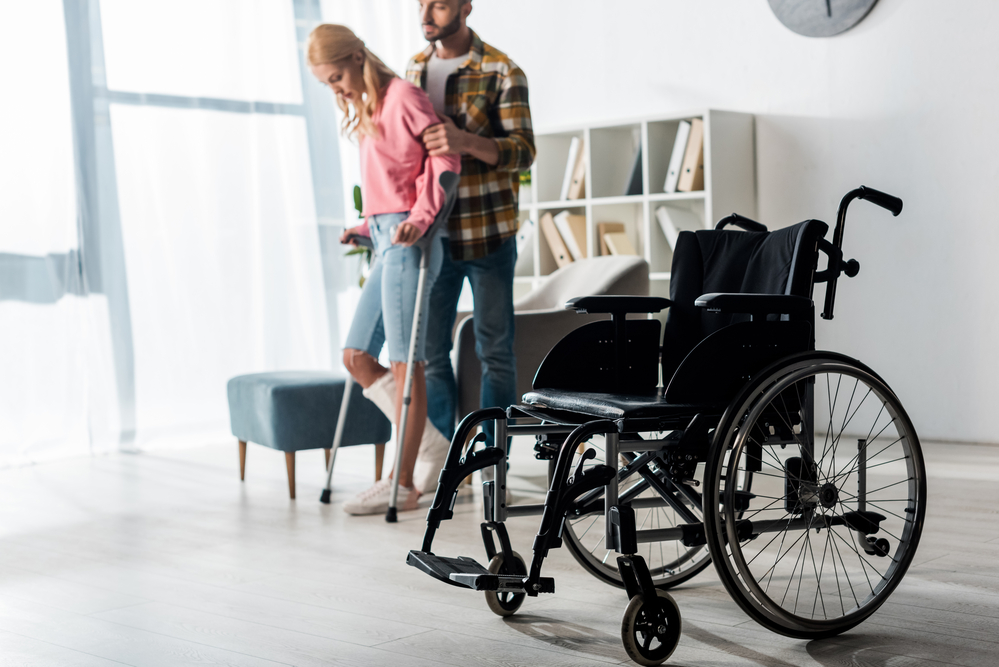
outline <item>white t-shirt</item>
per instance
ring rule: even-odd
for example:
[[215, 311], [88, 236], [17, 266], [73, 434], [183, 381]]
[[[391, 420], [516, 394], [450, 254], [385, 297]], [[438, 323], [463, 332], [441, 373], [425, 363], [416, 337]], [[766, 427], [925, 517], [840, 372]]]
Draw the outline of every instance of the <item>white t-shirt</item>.
[[426, 80], [426, 91], [435, 110], [440, 114], [444, 114], [445, 104], [446, 83], [449, 76], [458, 70], [468, 60], [468, 53], [455, 58], [439, 59], [434, 52], [427, 63]]

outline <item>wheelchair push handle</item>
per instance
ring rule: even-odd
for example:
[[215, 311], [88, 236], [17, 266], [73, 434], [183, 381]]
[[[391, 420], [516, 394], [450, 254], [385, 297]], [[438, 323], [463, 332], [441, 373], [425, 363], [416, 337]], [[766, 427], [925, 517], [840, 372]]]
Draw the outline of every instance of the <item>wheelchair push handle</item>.
[[827, 251], [829, 255], [829, 266], [827, 270], [827, 283], [824, 307], [821, 317], [828, 320], [833, 319], [837, 281], [840, 274], [845, 273], [849, 278], [859, 274], [860, 265], [855, 259], [843, 260], [842, 245], [847, 208], [854, 199], [863, 199], [886, 209], [896, 216], [902, 211], [903, 203], [900, 198], [866, 186], [862, 186], [850, 191], [841, 200], [832, 242], [829, 246]]
[[715, 227], [716, 230], [721, 230], [728, 226], [735, 226], [750, 232], [764, 232], [768, 231], [765, 225], [754, 220], [747, 218], [736, 213], [732, 214], [718, 221]]
[[858, 198], [866, 200], [890, 211], [895, 216], [899, 215], [903, 207], [903, 203], [901, 199], [892, 195], [862, 185], [859, 189]]

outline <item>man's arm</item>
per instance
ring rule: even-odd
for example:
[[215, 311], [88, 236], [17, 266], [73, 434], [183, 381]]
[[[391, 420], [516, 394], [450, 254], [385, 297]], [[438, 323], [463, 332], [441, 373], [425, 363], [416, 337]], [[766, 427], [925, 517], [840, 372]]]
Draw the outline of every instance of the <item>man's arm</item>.
[[508, 136], [494, 138], [499, 152], [498, 160], [494, 166], [498, 171], [527, 171], [533, 162], [536, 152], [532, 123], [528, 99], [528, 85], [526, 76], [519, 67], [514, 66], [504, 79], [496, 105], [499, 119]]
[[476, 158], [491, 166], [498, 164], [500, 152], [495, 139], [482, 136], [459, 129], [449, 117], [440, 116], [442, 123], [428, 128], [423, 135], [423, 141], [431, 157], [449, 154], [466, 154]]
[[[470, 155], [501, 171], [525, 171], [533, 162], [536, 152], [528, 99], [527, 79], [521, 70], [515, 66], [504, 79], [495, 106], [500, 121], [508, 136], [493, 138], [485, 137], [459, 129], [449, 118], [442, 117], [442, 123], [427, 129], [422, 137], [431, 156], [453, 153]], [[488, 118], [476, 119], [483, 125], [488, 124]]]

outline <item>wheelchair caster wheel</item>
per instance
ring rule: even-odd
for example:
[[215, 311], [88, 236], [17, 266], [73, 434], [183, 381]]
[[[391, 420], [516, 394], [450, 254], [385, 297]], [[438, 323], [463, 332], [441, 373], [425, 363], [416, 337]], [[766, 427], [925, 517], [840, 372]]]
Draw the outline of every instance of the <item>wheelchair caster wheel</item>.
[[[485, 591], [484, 595], [489, 609], [494, 613], [503, 617], [512, 615], [518, 610], [526, 597], [526, 593], [521, 593], [490, 591]], [[515, 562], [511, 568], [504, 561], [503, 554], [498, 554], [491, 559], [487, 568], [491, 574], [527, 574], [526, 564], [522, 557], [515, 550], [513, 554]]]
[[876, 539], [872, 537], [868, 537], [864, 549], [866, 553], [880, 557], [885, 557], [889, 555], [891, 550], [889, 541], [884, 538], [880, 538]]
[[668, 659], [678, 645], [681, 634], [681, 619], [678, 606], [673, 598], [665, 591], [657, 589], [658, 601], [660, 606], [659, 610], [648, 610], [641, 594], [635, 595], [631, 600], [625, 612], [622, 622], [622, 640], [626, 651], [631, 659], [640, 665], [649, 666], [660, 665]]

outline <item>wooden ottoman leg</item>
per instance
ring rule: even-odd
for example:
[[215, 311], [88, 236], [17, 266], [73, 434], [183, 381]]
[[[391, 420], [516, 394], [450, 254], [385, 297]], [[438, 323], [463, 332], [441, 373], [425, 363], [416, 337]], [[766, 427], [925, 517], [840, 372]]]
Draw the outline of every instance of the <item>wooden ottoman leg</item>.
[[329, 469], [329, 465], [331, 450], [331, 448], [324, 448], [325, 465], [325, 469], [327, 470]]
[[245, 466], [247, 442], [240, 440], [238, 441], [239, 447], [240, 477], [242, 482], [245, 478]]
[[385, 443], [380, 443], [375, 445], [375, 481], [381, 481], [383, 466], [385, 450]]
[[285, 452], [290, 498], [295, 500], [296, 496], [295, 469], [295, 452]]

